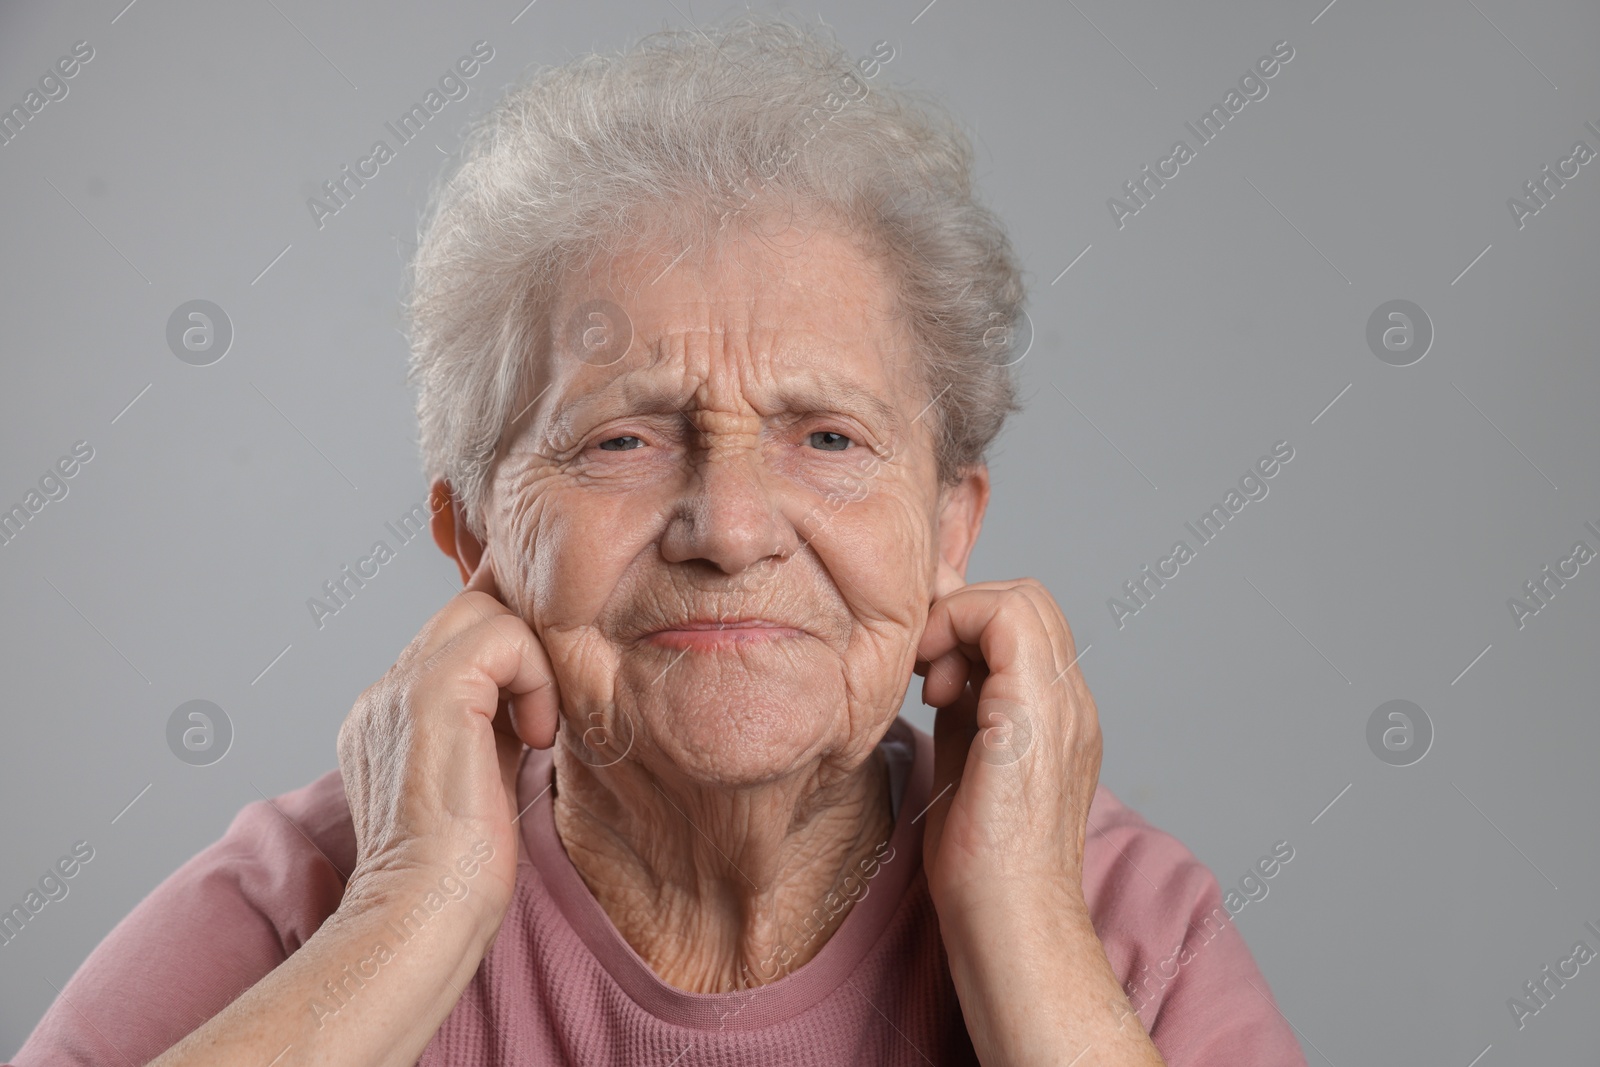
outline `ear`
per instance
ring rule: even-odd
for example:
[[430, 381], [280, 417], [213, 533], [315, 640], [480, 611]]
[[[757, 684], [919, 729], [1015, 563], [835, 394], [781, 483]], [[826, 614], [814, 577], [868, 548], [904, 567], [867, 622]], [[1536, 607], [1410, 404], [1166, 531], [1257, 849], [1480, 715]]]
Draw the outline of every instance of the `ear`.
[[945, 596], [964, 585], [968, 560], [979, 535], [990, 494], [990, 480], [986, 465], [980, 463], [966, 469], [957, 484], [941, 488], [937, 533], [939, 557], [933, 593], [936, 598]]
[[444, 553], [458, 563], [464, 585], [476, 570], [483, 554], [483, 545], [471, 531], [466, 521], [465, 513], [448, 482], [442, 478], [433, 482], [430, 492], [431, 533], [436, 543]]

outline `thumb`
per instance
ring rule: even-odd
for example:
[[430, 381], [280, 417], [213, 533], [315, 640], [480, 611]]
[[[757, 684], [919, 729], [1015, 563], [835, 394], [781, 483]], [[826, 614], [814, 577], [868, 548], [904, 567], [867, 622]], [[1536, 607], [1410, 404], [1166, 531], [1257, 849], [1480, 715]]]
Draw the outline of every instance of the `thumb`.
[[[930, 606], [966, 585], [964, 578], [942, 558], [938, 562], [931, 595]], [[932, 665], [918, 658], [914, 663], [913, 672], [925, 678], [929, 675]], [[944, 658], [950, 660], [952, 669], [966, 663], [959, 653], [953, 652]]]

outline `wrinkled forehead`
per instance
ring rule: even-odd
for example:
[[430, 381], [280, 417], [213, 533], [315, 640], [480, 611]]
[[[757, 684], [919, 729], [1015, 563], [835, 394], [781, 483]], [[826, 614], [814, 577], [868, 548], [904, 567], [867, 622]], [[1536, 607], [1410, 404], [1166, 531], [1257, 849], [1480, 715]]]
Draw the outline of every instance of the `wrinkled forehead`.
[[556, 422], [566, 423], [599, 412], [631, 413], [706, 408], [774, 415], [786, 412], [842, 411], [889, 432], [910, 423], [927, 404], [913, 337], [896, 305], [894, 283], [883, 266], [847, 237], [833, 230], [792, 230], [723, 244], [699, 255], [653, 247], [600, 257], [566, 284], [553, 307], [538, 406]]

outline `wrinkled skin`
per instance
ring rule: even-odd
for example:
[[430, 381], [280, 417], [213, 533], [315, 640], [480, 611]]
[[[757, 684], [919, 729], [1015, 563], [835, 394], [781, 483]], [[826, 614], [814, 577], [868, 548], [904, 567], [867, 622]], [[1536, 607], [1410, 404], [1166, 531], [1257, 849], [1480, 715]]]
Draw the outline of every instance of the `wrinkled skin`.
[[[583, 729], [600, 723], [619, 746], [633, 733], [638, 759], [715, 789], [764, 783], [815, 764], [859, 765], [892, 720], [909, 678], [936, 575], [937, 488], [926, 419], [911, 423], [928, 399], [902, 368], [909, 343], [878, 292], [859, 284], [841, 240], [824, 233], [803, 251], [765, 255], [759, 271], [744, 263], [758, 252], [747, 245], [718, 271], [698, 272], [682, 262], [636, 297], [599, 282], [580, 293], [615, 300], [634, 321], [633, 354], [606, 368], [561, 358], [532, 430], [511, 441], [496, 473], [487, 531], [507, 604], [532, 622], [556, 669], [567, 724]], [[803, 630], [801, 638], [749, 641], [713, 655], [659, 647], [643, 635], [690, 617], [764, 617]], [[829, 374], [873, 397], [899, 398], [894, 420], [848, 400], [810, 416], [786, 392], [812, 391]], [[620, 402], [623, 388], [659, 389], [667, 398], [649, 413]], [[866, 496], [833, 511], [829, 501], [861, 494]], [[814, 438], [827, 430], [850, 439]]]
[[[416, 1063], [496, 939], [518, 883], [517, 777], [524, 745], [555, 749], [554, 823], [566, 853], [622, 936], [667, 984], [713, 993], [772, 982], [814, 957], [849, 911], [802, 939], [797, 929], [892, 832], [886, 769], [873, 747], [893, 719], [911, 672], [924, 674], [923, 699], [937, 707], [932, 797], [922, 822], [924, 874], [965, 1029], [980, 1063], [1158, 1067], [1163, 1062], [1120, 989], [1082, 890], [1085, 829], [1101, 757], [1097, 715], [1065, 617], [1035, 579], [965, 584], [965, 567], [989, 494], [981, 465], [949, 487], [937, 483], [914, 356], [891, 309], [892, 284], [839, 233], [789, 228], [707, 260], [620, 253], [570, 289], [569, 308], [604, 295], [631, 316], [633, 346], [615, 362], [576, 342], [596, 337], [591, 326], [562, 333], [555, 357], [534, 370], [528, 421], [513, 428], [495, 467], [480, 540], [445, 482], [435, 482], [433, 536], [460, 567], [465, 587], [426, 623], [389, 670], [357, 699], [339, 732], [338, 752], [358, 850], [339, 907], [292, 956], [157, 1060], [163, 1067], [275, 1062], [293, 1047], [299, 1061], [394, 1065]], [[439, 909], [383, 970], [383, 991], [342, 1006], [335, 1026], [306, 1009], [355, 958], [437, 896], [447, 877], [472, 889]]]
[[[705, 259], [646, 252], [615, 255], [569, 290], [558, 324], [600, 299], [617, 307], [564, 330], [495, 471], [481, 544], [452, 505], [435, 516], [435, 537], [458, 561], [472, 598], [489, 591], [526, 622], [535, 660], [501, 714], [529, 744], [556, 744], [555, 824], [567, 853], [617, 930], [666, 983], [711, 993], [771, 982], [811, 959], [845, 917], [841, 910], [817, 936], [797, 939], [798, 924], [892, 833], [886, 769], [872, 749], [893, 719], [912, 671], [925, 675], [924, 699], [937, 708], [932, 798], [923, 821], [923, 866], [967, 1032], [983, 1064], [1074, 1063], [1153, 1067], [1163, 1061], [1131, 1009], [1100, 942], [1082, 886], [1086, 832], [1102, 754], [1098, 717], [1067, 621], [1047, 589], [1033, 578], [966, 584], [964, 571], [988, 501], [988, 472], [980, 464], [941, 486], [931, 448], [930, 403], [908, 335], [893, 311], [894, 283], [841, 232], [787, 227]], [[728, 629], [685, 633], [692, 619], [720, 620]], [[751, 616], [784, 628], [731, 628]]]
[[[932, 413], [909, 332], [893, 308], [894, 283], [853, 241], [832, 229], [789, 224], [673, 264], [673, 251], [638, 251], [598, 261], [557, 307], [555, 351], [527, 393], [535, 403], [502, 445], [485, 514], [487, 557], [500, 598], [529, 624], [548, 655], [560, 694], [563, 729], [557, 743], [557, 823], [572, 858], [632, 944], [675, 978], [705, 990], [741, 984], [736, 962], [765, 959], [798, 914], [811, 909], [844, 870], [890, 831], [885, 770], [872, 751], [896, 715], [917, 659], [917, 642], [936, 597], [958, 586], [988, 498], [987, 472], [976, 468], [957, 485], [940, 487], [932, 446]], [[789, 630], [726, 630], [718, 647], [687, 647], [652, 634], [690, 619], [733, 620], [757, 617]], [[602, 299], [625, 311], [632, 336], [628, 350], [583, 348], [590, 322], [616, 331], [618, 322], [581, 319], [569, 330], [574, 308]], [[450, 535], [465, 575], [480, 569], [482, 549], [457, 513]], [[680, 950], [686, 937], [706, 947], [700, 960]]]

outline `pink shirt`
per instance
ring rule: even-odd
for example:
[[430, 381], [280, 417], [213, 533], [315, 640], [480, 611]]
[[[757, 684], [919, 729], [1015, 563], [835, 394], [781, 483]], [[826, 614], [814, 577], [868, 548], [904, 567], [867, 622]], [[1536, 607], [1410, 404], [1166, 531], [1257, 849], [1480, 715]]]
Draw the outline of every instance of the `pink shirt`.
[[[552, 763], [549, 751], [527, 750], [519, 779], [521, 821], [524, 849], [510, 910], [476, 974], [418, 1062], [426, 1067], [475, 1064], [777, 1065], [974, 1063], [921, 865], [922, 812], [931, 797], [932, 737], [899, 719], [884, 741], [906, 755], [899, 763], [895, 828], [890, 841], [847, 893], [857, 901], [817, 956], [774, 982], [741, 992], [697, 994], [665, 985], [619, 934], [568, 858], [555, 830], [548, 792]], [[335, 770], [302, 788], [241, 810], [223, 837], [181, 866], [121, 921], [81, 966], [13, 1060], [14, 1067], [146, 1064], [210, 1018], [296, 951], [337, 907], [357, 848], [340, 776]], [[1084, 893], [1109, 960], [1168, 1067], [1305, 1067], [1302, 1052], [1224, 906], [1216, 878], [1178, 840], [1150, 825], [1101, 786], [1094, 799], [1085, 857]]]

